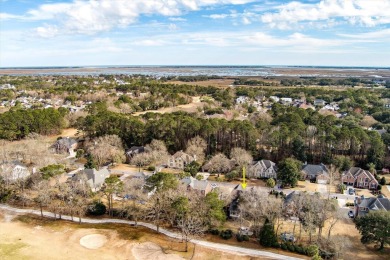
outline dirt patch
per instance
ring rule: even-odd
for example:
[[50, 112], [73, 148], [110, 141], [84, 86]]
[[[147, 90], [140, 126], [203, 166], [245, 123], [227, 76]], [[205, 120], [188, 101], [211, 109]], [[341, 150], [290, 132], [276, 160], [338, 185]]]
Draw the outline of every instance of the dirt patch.
[[134, 256], [137, 260], [147, 260], [151, 259], [160, 260], [178, 260], [185, 259], [175, 254], [165, 254], [160, 246], [154, 243], [150, 242], [146, 242], [134, 246], [132, 249], [132, 252]]
[[107, 237], [103, 235], [99, 234], [90, 234], [92, 235], [87, 235], [81, 238], [80, 241], [80, 245], [81, 245], [86, 248], [91, 249], [97, 249], [105, 245], [107, 241]]

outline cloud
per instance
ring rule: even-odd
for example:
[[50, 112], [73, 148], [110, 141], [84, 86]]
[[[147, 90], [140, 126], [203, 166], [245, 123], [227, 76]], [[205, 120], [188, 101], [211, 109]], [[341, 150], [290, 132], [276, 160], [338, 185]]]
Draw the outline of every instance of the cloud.
[[230, 13], [221, 14], [217, 14], [205, 15], [203, 16], [205, 17], [216, 20], [220, 19], [224, 19], [229, 18], [233, 20], [233, 24], [237, 25], [238, 24], [240, 23], [246, 25], [251, 24], [253, 20], [258, 20], [258, 15], [254, 13], [249, 11], [245, 11], [241, 13], [236, 12], [235, 10], [231, 10]]
[[114, 28], [122, 28], [127, 26], [136, 22], [140, 15], [146, 15], [179, 16], [186, 12], [199, 10], [204, 7], [227, 4], [236, 5], [245, 4], [256, 0], [171, 0], [167, 1], [163, 0], [118, 0], [114, 1], [110, 0], [74, 0], [69, 3], [50, 3], [41, 5], [37, 8], [28, 11], [26, 15], [19, 17], [14, 16], [11, 14], [2, 14], [1, 17], [7, 19], [19, 18], [29, 20], [41, 20], [52, 21], [50, 26], [44, 25], [36, 29], [40, 36], [47, 37], [55, 36], [53, 28], [55, 25], [58, 33], [75, 34], [94, 34], [99, 32], [108, 31]]
[[187, 19], [179, 17], [169, 17], [168, 20], [175, 22], [182, 22], [187, 21]]
[[353, 25], [358, 25], [368, 27], [373, 27], [382, 24], [386, 24], [390, 23], [390, 0], [385, 0], [322, 0], [318, 3], [314, 4], [308, 4], [294, 1], [278, 7], [276, 12], [270, 12], [266, 13], [261, 16], [261, 21], [279, 29], [287, 29], [298, 23], [304, 22], [327, 21], [333, 19], [338, 19]]
[[370, 39], [374, 41], [376, 40], [383, 39], [390, 39], [390, 29], [382, 29], [384, 30], [380, 30], [371, 32], [354, 34], [337, 34], [340, 36], [349, 38], [360, 39]]

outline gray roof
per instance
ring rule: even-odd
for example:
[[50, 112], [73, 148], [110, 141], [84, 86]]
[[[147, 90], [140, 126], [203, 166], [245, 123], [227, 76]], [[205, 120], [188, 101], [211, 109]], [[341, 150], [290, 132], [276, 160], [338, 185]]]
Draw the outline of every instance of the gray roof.
[[131, 148], [126, 151], [126, 155], [133, 155], [141, 153], [146, 152], [149, 150], [143, 146], [132, 146]]
[[77, 143], [77, 140], [73, 139], [74, 138], [64, 137], [66, 138], [62, 138], [57, 140], [57, 144], [68, 149], [70, 149], [72, 146], [73, 145]]
[[304, 164], [302, 171], [303, 171], [308, 175], [314, 175], [316, 176], [324, 173], [327, 174], [328, 174], [328, 170], [326, 166], [323, 164], [316, 165], [310, 164], [306, 164], [305, 166]]
[[364, 198], [359, 205], [359, 207], [362, 207], [367, 208], [370, 210], [383, 210], [390, 211], [390, 200], [387, 198], [381, 197], [383, 198]]
[[210, 183], [206, 180], [198, 180], [192, 177], [186, 177], [181, 180], [181, 182], [187, 185], [192, 186], [190, 187], [196, 190], [206, 190], [206, 189], [209, 184]]

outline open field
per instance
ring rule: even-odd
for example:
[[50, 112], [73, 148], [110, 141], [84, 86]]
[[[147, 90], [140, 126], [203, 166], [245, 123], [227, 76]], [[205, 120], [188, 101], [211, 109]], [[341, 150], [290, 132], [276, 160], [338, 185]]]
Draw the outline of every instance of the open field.
[[200, 97], [193, 97], [192, 100], [192, 102], [188, 104], [175, 106], [173, 107], [162, 108], [157, 110], [149, 110], [140, 112], [136, 112], [132, 114], [135, 116], [137, 116], [145, 114], [150, 112], [153, 113], [171, 113], [177, 111], [183, 111], [191, 113], [196, 112], [198, 107], [202, 107], [204, 105], [203, 104], [200, 99]]

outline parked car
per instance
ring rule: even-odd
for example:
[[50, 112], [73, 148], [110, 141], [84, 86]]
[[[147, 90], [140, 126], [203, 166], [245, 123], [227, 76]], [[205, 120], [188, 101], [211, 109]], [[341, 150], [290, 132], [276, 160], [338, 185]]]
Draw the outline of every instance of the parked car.
[[349, 195], [354, 195], [355, 192], [353, 188], [350, 188], [348, 191]]
[[295, 242], [296, 240], [296, 239], [292, 233], [289, 233], [285, 232], [281, 234], [281, 239], [286, 242]]
[[348, 213], [348, 215], [350, 218], [354, 218], [354, 214], [352, 210], [351, 209]]

